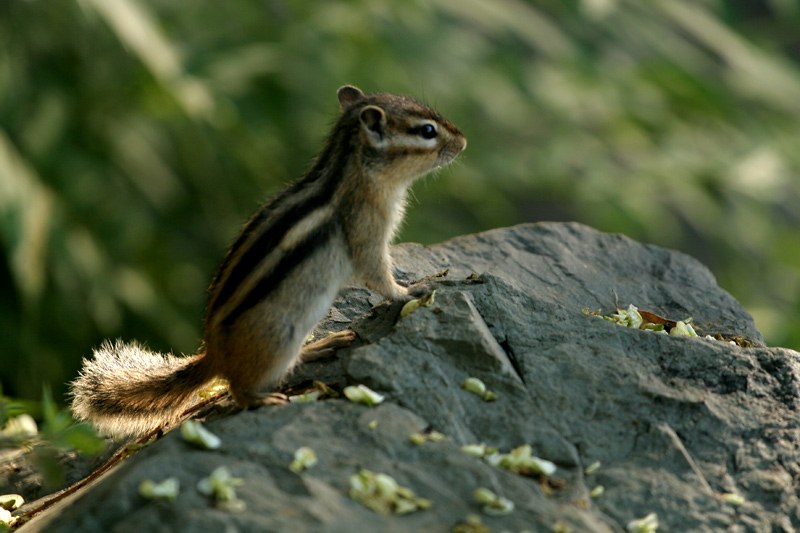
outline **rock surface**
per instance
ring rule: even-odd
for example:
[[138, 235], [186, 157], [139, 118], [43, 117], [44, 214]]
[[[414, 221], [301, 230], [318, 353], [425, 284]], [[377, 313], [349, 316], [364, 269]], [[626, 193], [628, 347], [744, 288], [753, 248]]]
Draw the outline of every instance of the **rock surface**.
[[[800, 526], [796, 485], [799, 474], [800, 418], [797, 412], [799, 353], [765, 346], [750, 316], [731, 296], [719, 288], [709, 270], [690, 257], [575, 224], [535, 224], [462, 237], [431, 247], [409, 244], [394, 247], [398, 279], [415, 280], [449, 269], [449, 276], [423, 282], [436, 290], [435, 303], [394, 321], [399, 310], [363, 288], [346, 288], [318, 332], [353, 327], [361, 338], [333, 360], [305, 364], [292, 375], [289, 385], [316, 378], [341, 384], [362, 383], [387, 396], [383, 404], [371, 408], [336, 399], [207, 417], [206, 426], [224, 441], [217, 451], [202, 451], [187, 445], [175, 431], [132, 457], [62, 507], [29, 523], [21, 531], [141, 532], [256, 531], [448, 531], [480, 508], [471, 492], [481, 485], [513, 501], [516, 509], [506, 516], [481, 518], [492, 531], [550, 531], [557, 523], [564, 531], [589, 532], [623, 531], [628, 521], [657, 512], [661, 531], [792, 531]], [[349, 498], [349, 477], [362, 469], [385, 473], [434, 503], [430, 509], [402, 516], [381, 516]], [[616, 293], [621, 309], [630, 304], [675, 320], [692, 316], [702, 335], [744, 336], [756, 346], [751, 348], [700, 338], [679, 338], [627, 328], [581, 313], [583, 308], [613, 312]], [[550, 482], [510, 473], [460, 451], [462, 445], [482, 442], [505, 451], [529, 443], [535, 454], [558, 465]], [[236, 514], [220, 510], [194, 487], [220, 464], [245, 481], [236, 491], [248, 509]], [[143, 478], [158, 481], [170, 476], [180, 479], [181, 491], [175, 502], [143, 500], [136, 490]], [[315, 449], [320, 463], [299, 475], [287, 469], [295, 450], [303, 445]], [[459, 387], [467, 376], [480, 377], [500, 398], [489, 403]], [[446, 440], [415, 445], [408, 436], [429, 428], [446, 434]], [[723, 492], [743, 495], [745, 504], [736, 507], [720, 498]], [[603, 466], [589, 475], [583, 469], [598, 460]], [[600, 484], [606, 491], [593, 499], [589, 492]]]

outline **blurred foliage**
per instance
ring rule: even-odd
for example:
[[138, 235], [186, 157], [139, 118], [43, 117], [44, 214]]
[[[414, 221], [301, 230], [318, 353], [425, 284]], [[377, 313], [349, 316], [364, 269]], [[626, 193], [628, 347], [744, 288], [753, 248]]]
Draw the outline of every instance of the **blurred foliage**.
[[795, 0], [412, 0], [175, 2], [164, 0], [6, 0], [0, 4], [0, 374], [5, 392], [22, 397], [37, 397], [42, 382], [63, 383], [75, 376], [81, 358], [106, 337], [138, 338], [155, 349], [191, 353], [198, 348], [206, 285], [241, 224], [263, 199], [303, 172], [336, 115], [335, 89], [346, 82], [365, 89], [407, 93], [425, 100], [462, 128], [470, 144], [457, 164], [416, 185], [401, 240], [433, 243], [461, 234], [529, 221], [573, 220], [694, 255], [710, 267], [720, 283], [750, 310], [769, 344], [800, 348], [800, 141], [800, 8]]
[[[85, 423], [75, 424], [68, 409], [59, 409], [53, 399], [48, 387], [45, 386], [41, 402], [23, 401], [15, 400], [0, 394], [0, 461], [4, 466], [4, 470], [0, 476], [0, 489], [9, 490], [13, 482], [9, 480], [23, 464], [20, 459], [24, 454], [49, 489], [63, 486], [65, 477], [61, 461], [66, 452], [75, 452], [88, 456], [96, 456], [105, 449], [105, 440], [97, 435], [93, 428]], [[34, 415], [40, 420], [39, 424], [33, 419]]]

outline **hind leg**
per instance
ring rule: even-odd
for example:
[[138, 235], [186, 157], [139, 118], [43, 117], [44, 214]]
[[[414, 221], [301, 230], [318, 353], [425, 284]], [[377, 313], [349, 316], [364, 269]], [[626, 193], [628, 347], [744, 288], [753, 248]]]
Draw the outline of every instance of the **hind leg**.
[[258, 372], [254, 367], [251, 372], [244, 374], [239, 374], [234, 378], [228, 377], [229, 385], [229, 390], [236, 404], [240, 407], [248, 409], [252, 409], [266, 405], [279, 405], [287, 402], [288, 398], [284, 394], [275, 392], [261, 392], [266, 382], [272, 384], [277, 383], [277, 379], [271, 376], [274, 372], [269, 371], [273, 369], [268, 369], [264, 372]]
[[355, 337], [355, 333], [350, 330], [344, 330], [339, 332], [331, 334], [319, 340], [304, 346], [301, 351], [300, 358], [300, 362], [306, 362], [315, 361], [324, 358], [333, 356], [336, 350], [342, 348], [350, 346]]
[[[224, 372], [224, 376], [229, 383], [229, 390], [236, 404], [244, 408], [254, 408], [266, 405], [282, 404], [287, 401], [286, 396], [279, 393], [263, 393], [264, 389], [273, 388], [280, 382], [283, 376], [299, 357], [299, 347], [291, 344], [275, 345], [268, 348], [240, 347], [231, 346], [228, 352], [227, 365]], [[233, 352], [238, 347], [242, 352]]]
[[236, 404], [241, 407], [247, 409], [253, 409], [268, 405], [281, 405], [288, 402], [288, 398], [285, 394], [274, 392], [266, 393], [262, 393], [251, 390], [240, 390], [236, 392], [231, 389], [232, 395]]
[[[230, 384], [229, 390], [236, 404], [244, 408], [255, 408], [266, 405], [279, 405], [287, 402], [288, 398], [284, 394], [275, 392], [267, 393], [259, 392], [266, 386], [273, 386], [278, 383], [286, 372], [297, 363], [313, 361], [332, 356], [336, 350], [350, 345], [355, 337], [355, 333], [349, 329], [333, 334], [305, 346], [300, 350], [296, 362], [287, 354], [294, 351], [290, 346], [285, 346], [276, 351], [274, 346], [270, 357], [262, 357], [258, 359], [251, 360], [251, 364], [235, 372], [229, 372], [227, 378]], [[242, 360], [247, 358], [238, 358]]]

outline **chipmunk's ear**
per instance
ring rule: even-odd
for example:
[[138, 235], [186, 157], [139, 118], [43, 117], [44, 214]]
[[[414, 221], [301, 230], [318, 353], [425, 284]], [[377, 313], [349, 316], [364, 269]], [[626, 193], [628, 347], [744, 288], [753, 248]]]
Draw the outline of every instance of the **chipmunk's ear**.
[[352, 105], [356, 102], [366, 97], [361, 90], [354, 86], [346, 85], [337, 90], [337, 96], [342, 110]]
[[362, 126], [366, 133], [368, 138], [372, 144], [377, 146], [381, 144], [385, 135], [387, 121], [385, 111], [379, 107], [374, 105], [369, 105], [361, 109], [359, 116]]

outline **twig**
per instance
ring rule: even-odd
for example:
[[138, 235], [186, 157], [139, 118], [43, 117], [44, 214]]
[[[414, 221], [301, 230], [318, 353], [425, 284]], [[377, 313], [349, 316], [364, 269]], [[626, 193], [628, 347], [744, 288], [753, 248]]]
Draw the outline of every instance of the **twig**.
[[[14, 527], [19, 527], [43, 511], [86, 486], [96, 479], [113, 466], [137, 451], [139, 447], [154, 438], [160, 438], [179, 423], [174, 423], [171, 428], [168, 423], [147, 433], [132, 444], [128, 444], [120, 450], [103, 465], [88, 476], [42, 504], [17, 517]], [[227, 396], [227, 392], [204, 400], [184, 411], [179, 418], [181, 422], [190, 415], [210, 404], [214, 403]]]

